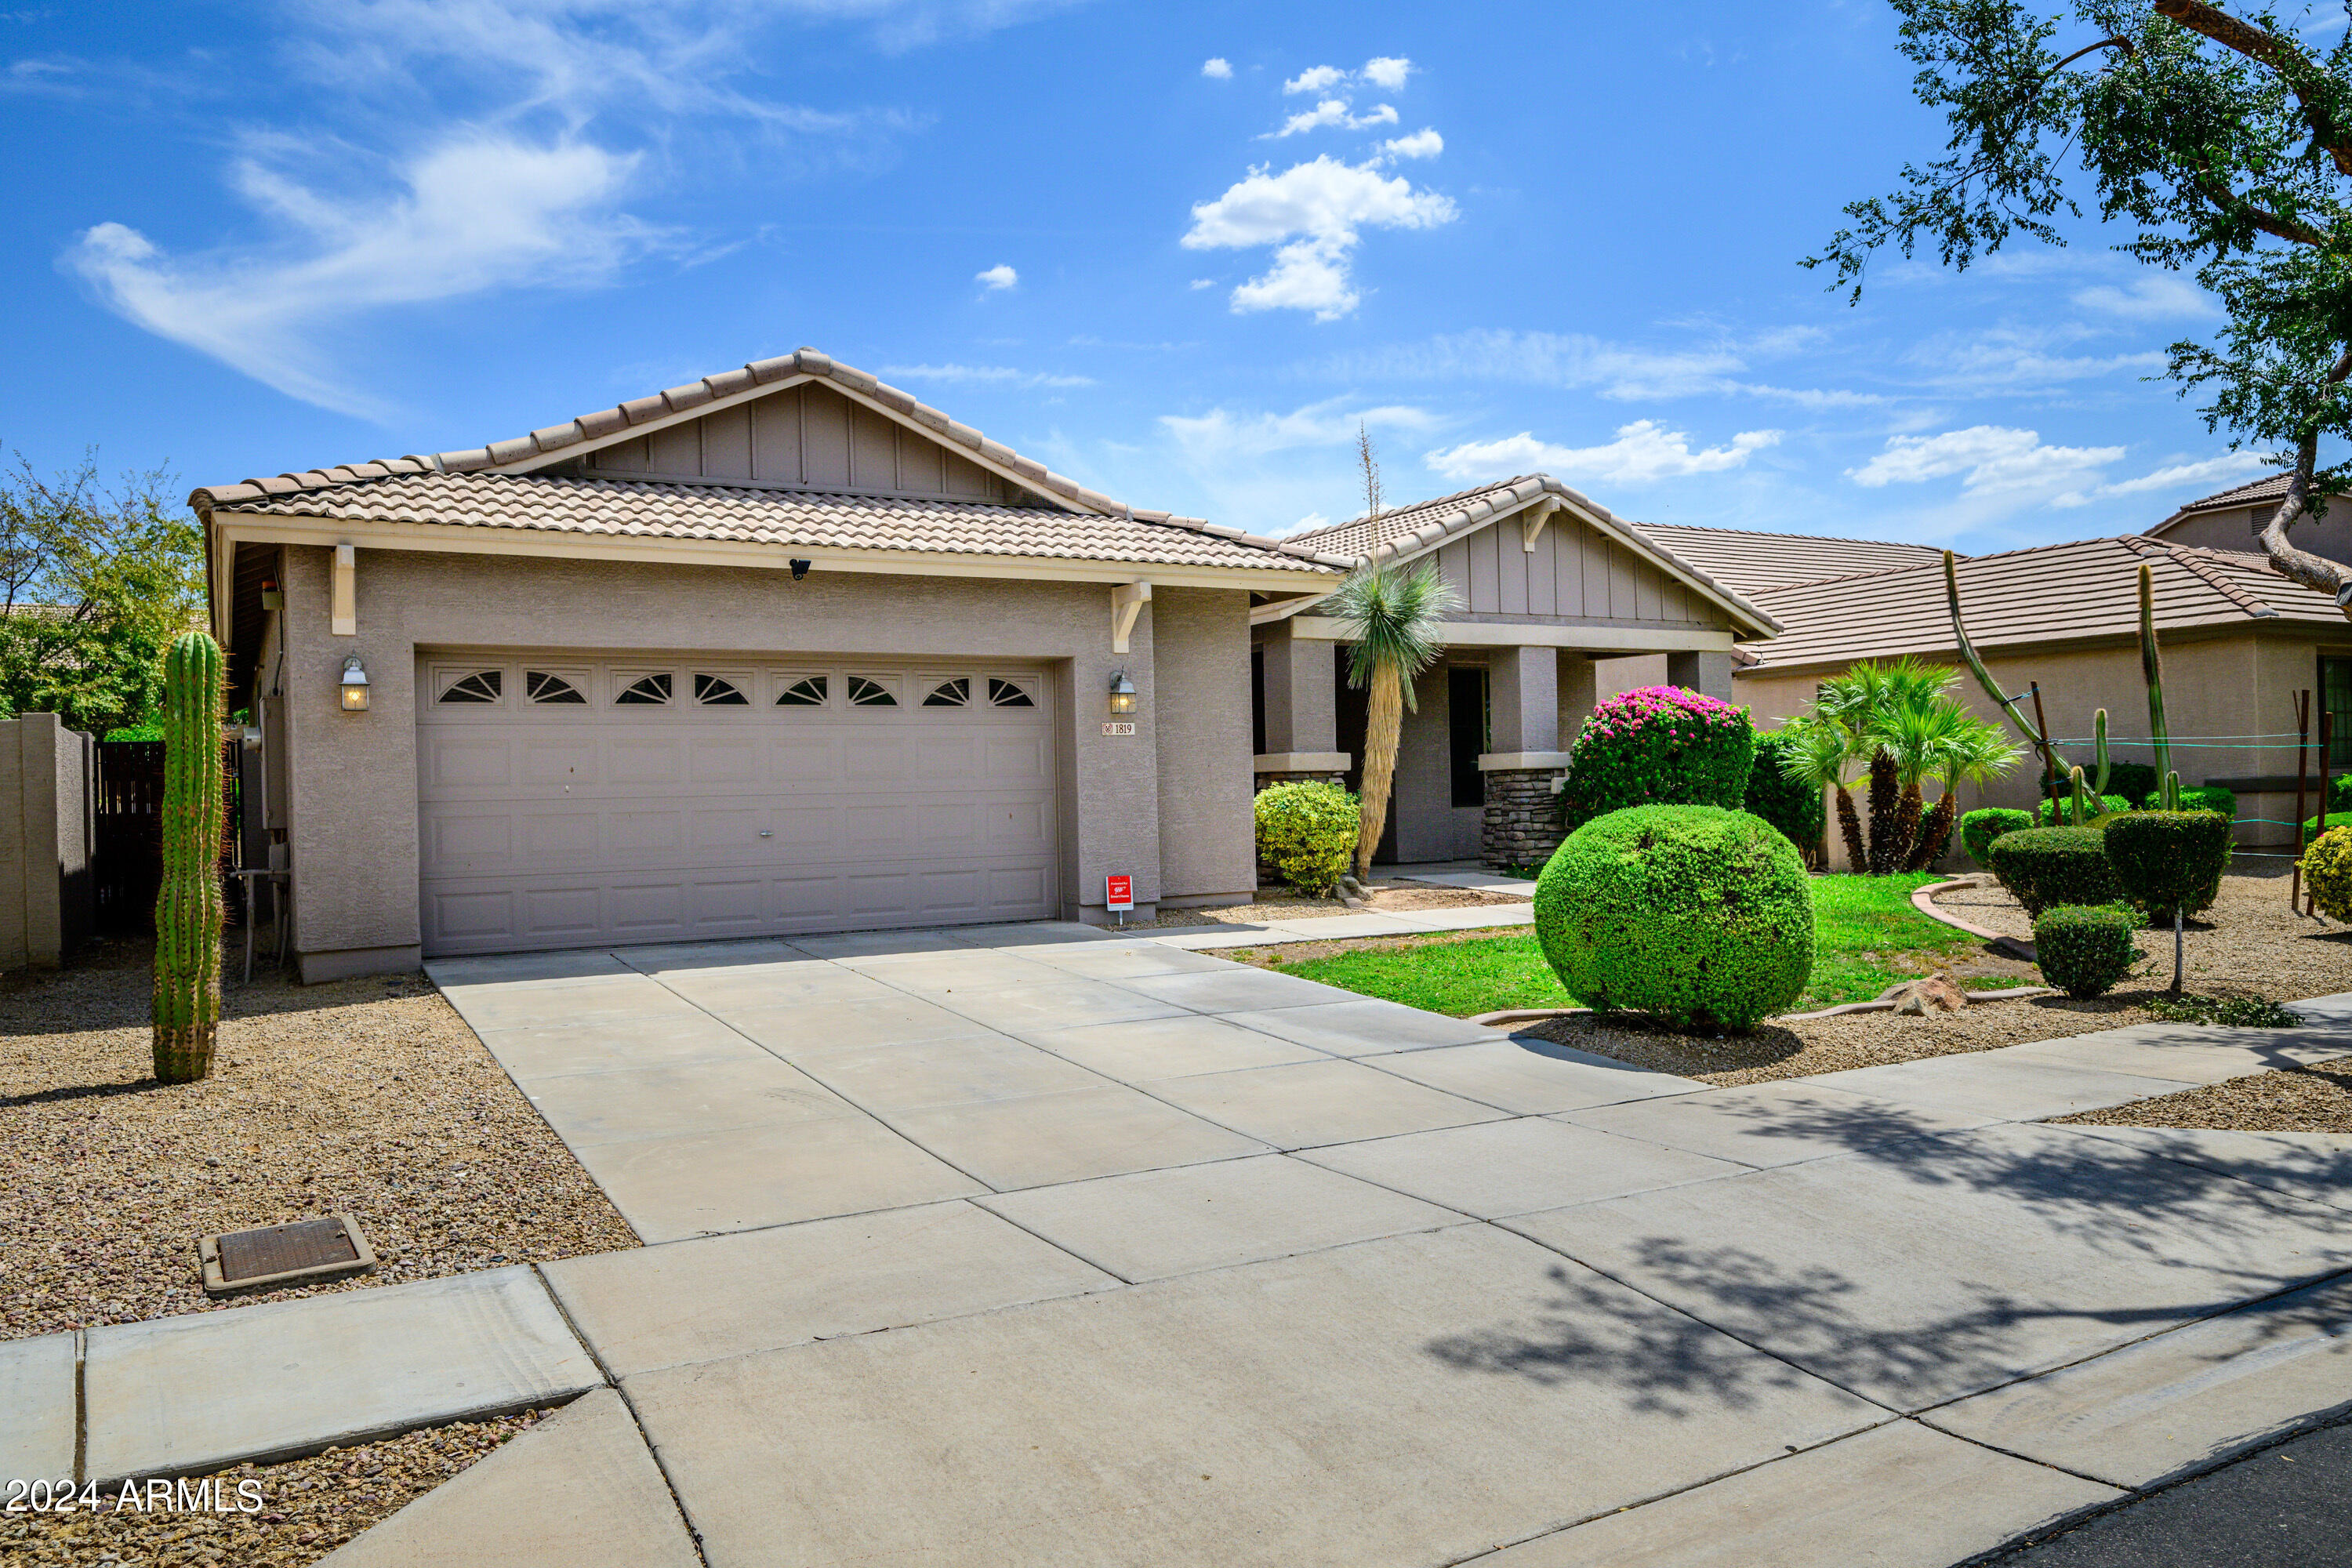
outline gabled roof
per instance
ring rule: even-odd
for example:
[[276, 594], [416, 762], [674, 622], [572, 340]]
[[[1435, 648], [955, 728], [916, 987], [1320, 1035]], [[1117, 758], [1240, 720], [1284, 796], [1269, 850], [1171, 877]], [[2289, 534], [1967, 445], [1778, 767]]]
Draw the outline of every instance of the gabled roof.
[[623, 538], [720, 541], [799, 548], [866, 550], [1297, 572], [1311, 581], [1328, 581], [1331, 566], [1305, 551], [1202, 525], [1181, 526], [1118, 515], [1077, 515], [1052, 510], [885, 496], [547, 476], [429, 471], [395, 473], [215, 504], [215, 514], [312, 518]]
[[[2154, 567], [2155, 615], [2159, 631], [2300, 623], [2342, 627], [2346, 623], [2332, 600], [2277, 573], [2263, 556], [2170, 544], [2134, 535], [2069, 542], [1960, 560], [1957, 566], [1964, 617], [1972, 641], [1987, 651], [2049, 643], [2137, 637], [2137, 568], [2144, 560]], [[1932, 657], [1958, 654], [1939, 563], [1882, 570], [1766, 591], [1758, 595], [1786, 625], [1782, 635], [1756, 647], [1760, 673], [1913, 654]]]
[[1523, 510], [1546, 496], [1559, 501], [1606, 534], [1717, 604], [1750, 634], [1769, 636], [1780, 628], [1771, 613], [1654, 537], [1551, 476], [1538, 473], [1499, 481], [1288, 537], [1292, 542], [1349, 558], [1409, 560]]
[[2282, 500], [2292, 478], [2282, 471], [2182, 504], [2167, 522], [2199, 512], [2250, 506]]
[[1809, 581], [1869, 571], [1939, 563], [1942, 552], [1937, 547], [1894, 542], [1773, 532], [1730, 528], [1648, 523], [1633, 524], [1643, 534], [1732, 588], [1749, 595]]

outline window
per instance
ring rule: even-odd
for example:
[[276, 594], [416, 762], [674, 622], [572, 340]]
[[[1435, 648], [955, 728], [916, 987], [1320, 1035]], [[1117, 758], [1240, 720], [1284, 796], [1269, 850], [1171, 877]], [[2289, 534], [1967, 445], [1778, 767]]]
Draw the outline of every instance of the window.
[[563, 677], [549, 672], [532, 670], [526, 672], [526, 691], [529, 700], [534, 703], [562, 704], [584, 704], [586, 699], [576, 686]]
[[694, 689], [697, 701], [705, 706], [749, 706], [749, 700], [734, 683], [719, 676], [698, 673], [694, 676]]
[[1448, 722], [1452, 805], [1455, 807], [1483, 807], [1485, 801], [1484, 777], [1477, 765], [1477, 757], [1487, 750], [1488, 724], [1488, 696], [1487, 671], [1480, 667], [1448, 668]]
[[847, 689], [850, 703], [859, 706], [897, 706], [896, 698], [887, 688], [876, 679], [860, 676], [852, 676], [848, 678]]
[[950, 707], [964, 707], [970, 704], [970, 681], [968, 678], [957, 678], [940, 683], [925, 697], [921, 705], [927, 708]]
[[500, 700], [502, 687], [502, 672], [498, 669], [487, 669], [467, 674], [450, 683], [440, 694], [438, 701], [442, 703], [473, 703], [494, 704]]
[[[2320, 659], [2320, 710], [2333, 716], [2328, 760], [2330, 767], [2352, 763], [2352, 656], [2323, 656]], [[2315, 731], [2318, 721], [2315, 716]]]
[[827, 700], [827, 678], [820, 675], [795, 679], [785, 687], [775, 700], [777, 706], [824, 706]]
[[1028, 691], [1013, 681], [991, 677], [988, 682], [989, 703], [994, 708], [1034, 708], [1034, 703]]
[[671, 700], [672, 677], [668, 672], [658, 672], [643, 677], [626, 685], [614, 699], [616, 704], [666, 705]]

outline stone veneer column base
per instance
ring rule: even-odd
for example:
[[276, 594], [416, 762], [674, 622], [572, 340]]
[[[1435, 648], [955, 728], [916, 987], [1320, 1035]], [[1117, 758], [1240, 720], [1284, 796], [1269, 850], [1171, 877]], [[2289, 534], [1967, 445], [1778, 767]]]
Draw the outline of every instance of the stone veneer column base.
[[1559, 824], [1555, 784], [1564, 774], [1559, 767], [1490, 768], [1485, 772], [1486, 797], [1481, 838], [1481, 865], [1492, 869], [1544, 865], [1566, 835]]

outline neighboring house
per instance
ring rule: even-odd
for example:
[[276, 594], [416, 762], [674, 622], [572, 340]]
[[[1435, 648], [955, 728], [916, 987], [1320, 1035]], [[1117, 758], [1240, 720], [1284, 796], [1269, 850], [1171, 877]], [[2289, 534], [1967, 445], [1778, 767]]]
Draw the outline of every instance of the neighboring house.
[[[1627, 658], [1655, 658], [1663, 679], [1729, 700], [1735, 642], [1777, 632], [1774, 616], [1680, 552], [1551, 477], [1534, 474], [1290, 537], [1289, 542], [1337, 557], [1433, 561], [1465, 602], [1442, 628], [1444, 656], [1420, 678], [1403, 728], [1389, 824], [1377, 858], [1393, 863], [1477, 858], [1496, 866], [1541, 862], [1559, 840], [1552, 799], [1576, 729], [1594, 703], [1601, 669]], [[1255, 608], [1256, 772], [1260, 784], [1282, 778], [1323, 777], [1360, 783], [1366, 694], [1349, 687], [1338, 623], [1318, 612], [1318, 589]]]
[[[2137, 581], [2141, 563], [2152, 566], [2172, 763], [2187, 784], [2221, 784], [2239, 795], [2242, 843], [2291, 842], [2294, 783], [2294, 693], [2310, 689], [2336, 710], [2336, 767], [2352, 761], [2352, 628], [2332, 601], [2274, 571], [2262, 554], [2197, 548], [2140, 534], [2084, 541], [1963, 559], [1957, 570], [1968, 634], [2004, 693], [2024, 697], [2037, 681], [2050, 726], [2072, 758], [2089, 766], [2095, 710], [2105, 707], [2116, 760], [2153, 761], [2138, 638]], [[1752, 647], [1758, 661], [1738, 670], [1736, 685], [1762, 728], [1805, 711], [1821, 680], [1856, 661], [1908, 655], [1958, 665], [1940, 562], [1888, 568], [1756, 592], [1755, 600], [1784, 625], [1779, 637]], [[2031, 806], [2039, 795], [2040, 763], [2031, 758], [1990, 789], [1963, 789], [1963, 805]], [[1954, 689], [1982, 717], [1999, 721], [1997, 707], [1965, 672]]]
[[[2236, 552], [2260, 552], [2257, 536], [2274, 514], [2290, 479], [2282, 472], [2186, 504], [2169, 517], [2144, 531], [2170, 543]], [[2352, 497], [2334, 497], [2325, 516], [2299, 521], [2289, 531], [2290, 542], [2305, 551], [2338, 562], [2352, 563]]]
[[1348, 563], [1307, 546], [1128, 507], [1081, 488], [868, 376], [806, 349], [481, 448], [284, 475], [194, 491], [209, 549], [213, 625], [231, 657], [231, 708], [258, 707], [271, 835], [289, 847], [296, 946], [305, 980], [413, 967], [422, 955], [1043, 918], [1107, 921], [1106, 876], [1130, 876], [1135, 910], [1247, 900], [1255, 888], [1248, 763], [1251, 601], [1327, 590]]

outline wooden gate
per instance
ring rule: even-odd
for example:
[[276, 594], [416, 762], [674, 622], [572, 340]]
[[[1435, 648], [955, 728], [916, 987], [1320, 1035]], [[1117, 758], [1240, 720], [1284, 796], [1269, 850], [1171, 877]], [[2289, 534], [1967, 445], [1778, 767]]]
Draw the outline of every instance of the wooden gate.
[[[96, 818], [96, 928], [105, 935], [135, 935], [152, 932], [154, 903], [160, 882], [160, 812], [164, 783], [165, 745], [163, 742], [101, 742]], [[234, 847], [240, 842], [236, 742], [224, 744], [222, 763], [227, 775], [225, 830], [222, 858], [228, 924], [241, 923], [241, 888], [225, 874], [235, 866]]]

